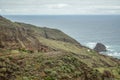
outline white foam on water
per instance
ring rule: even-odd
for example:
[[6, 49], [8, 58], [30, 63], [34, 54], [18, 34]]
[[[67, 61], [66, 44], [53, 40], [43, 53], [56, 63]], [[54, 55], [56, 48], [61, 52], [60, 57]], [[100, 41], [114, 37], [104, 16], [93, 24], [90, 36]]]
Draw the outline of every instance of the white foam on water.
[[108, 53], [109, 56], [120, 56], [120, 53], [115, 52], [113, 53]]
[[89, 42], [84, 45], [92, 49], [96, 46], [97, 42]]
[[116, 57], [114, 58], [119, 58], [120, 60], [120, 52], [118, 52], [113, 48], [115, 47], [109, 46], [107, 44], [106, 49], [107, 47], [107, 52], [101, 52], [101, 53], [106, 55]]
[[[117, 52], [114, 48], [113, 46], [109, 45], [105, 45], [107, 49], [107, 52], [101, 52], [101, 54], [102, 54], [115, 57], [115, 58], [119, 58], [120, 60], [120, 52]], [[87, 42], [89, 43], [85, 43], [85, 46], [90, 47], [88, 48], [94, 49], [95, 45], [96, 47], [97, 42]]]
[[115, 52], [115, 50], [111, 47], [113, 46], [105, 45], [109, 53], [110, 52]]

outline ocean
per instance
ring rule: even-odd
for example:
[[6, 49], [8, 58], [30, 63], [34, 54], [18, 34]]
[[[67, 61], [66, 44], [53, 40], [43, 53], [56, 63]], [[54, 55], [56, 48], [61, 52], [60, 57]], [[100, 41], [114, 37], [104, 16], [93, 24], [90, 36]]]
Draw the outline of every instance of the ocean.
[[120, 59], [120, 15], [2, 15], [5, 17], [13, 21], [20, 22], [22, 22], [36, 25], [42, 27], [46, 27], [59, 29], [66, 33], [67, 34], [75, 39], [83, 45], [88, 47], [92, 49], [93, 49], [98, 42], [102, 43], [106, 45], [108, 51], [106, 52], [100, 53], [103, 54], [115, 57]]

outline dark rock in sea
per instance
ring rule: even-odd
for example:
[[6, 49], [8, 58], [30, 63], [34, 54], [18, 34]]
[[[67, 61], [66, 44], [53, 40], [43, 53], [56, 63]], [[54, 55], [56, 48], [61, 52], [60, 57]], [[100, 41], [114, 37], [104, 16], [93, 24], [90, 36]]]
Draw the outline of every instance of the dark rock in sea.
[[105, 45], [101, 43], [97, 43], [94, 49], [95, 51], [100, 52], [107, 51], [106, 46]]

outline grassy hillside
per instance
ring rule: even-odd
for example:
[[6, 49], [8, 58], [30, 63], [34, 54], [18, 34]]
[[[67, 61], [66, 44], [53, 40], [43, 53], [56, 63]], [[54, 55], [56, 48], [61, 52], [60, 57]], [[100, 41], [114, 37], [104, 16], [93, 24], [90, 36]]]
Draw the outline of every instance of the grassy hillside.
[[88, 48], [84, 47], [77, 42], [77, 41], [65, 34], [59, 30], [47, 28], [37, 27], [33, 25], [23, 23], [13, 22], [2, 17], [0, 17], [0, 80], [104, 80], [108, 79], [109, 80], [111, 79], [120, 80], [120, 71], [119, 67], [120, 63], [120, 60], [110, 57], [102, 55]]
[[74, 39], [69, 36], [61, 31], [57, 29], [53, 29], [45, 27], [37, 27], [33, 25], [24, 23], [14, 22], [25, 28], [31, 29], [32, 30], [37, 34], [45, 38], [55, 40], [59, 40], [60, 41], [72, 43], [78, 45], [79, 43]]

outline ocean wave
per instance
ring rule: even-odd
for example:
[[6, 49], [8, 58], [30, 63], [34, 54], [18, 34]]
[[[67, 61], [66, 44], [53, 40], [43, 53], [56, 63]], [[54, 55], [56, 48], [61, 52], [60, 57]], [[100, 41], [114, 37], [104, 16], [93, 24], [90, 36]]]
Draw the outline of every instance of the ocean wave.
[[115, 52], [115, 51], [113, 47], [109, 45], [105, 45], [108, 52]]
[[109, 53], [106, 55], [118, 57], [119, 56], [120, 58], [120, 53], [116, 52], [112, 53]]
[[85, 47], [86, 46], [92, 49], [96, 46], [97, 42], [87, 42], [89, 43], [85, 43]]
[[[105, 43], [106, 49], [107, 47], [107, 52], [101, 52], [101, 54], [102, 54], [115, 57], [115, 58], [119, 58], [120, 60], [120, 52], [119, 51], [117, 52], [115, 47], [111, 45], [106, 45]], [[96, 47], [97, 42], [89, 42], [84, 44], [85, 46], [90, 48], [93, 49], [94, 49], [95, 45]]]
[[115, 58], [116, 58], [120, 59], [120, 52], [115, 52], [111, 51], [113, 52], [108, 51], [106, 52], [100, 52], [101, 54], [114, 57]]
[[[84, 45], [90, 48], [93, 49], [94, 49], [95, 45], [96, 47], [97, 42], [89, 42]], [[112, 52], [115, 51], [113, 47], [110, 45], [103, 44], [105, 45], [108, 52]]]
[[113, 46], [108, 46], [107, 44], [106, 49], [107, 47], [107, 52], [102, 52], [100, 53], [106, 55], [111, 56], [117, 58], [119, 58], [120, 60], [120, 52], [117, 52]]

